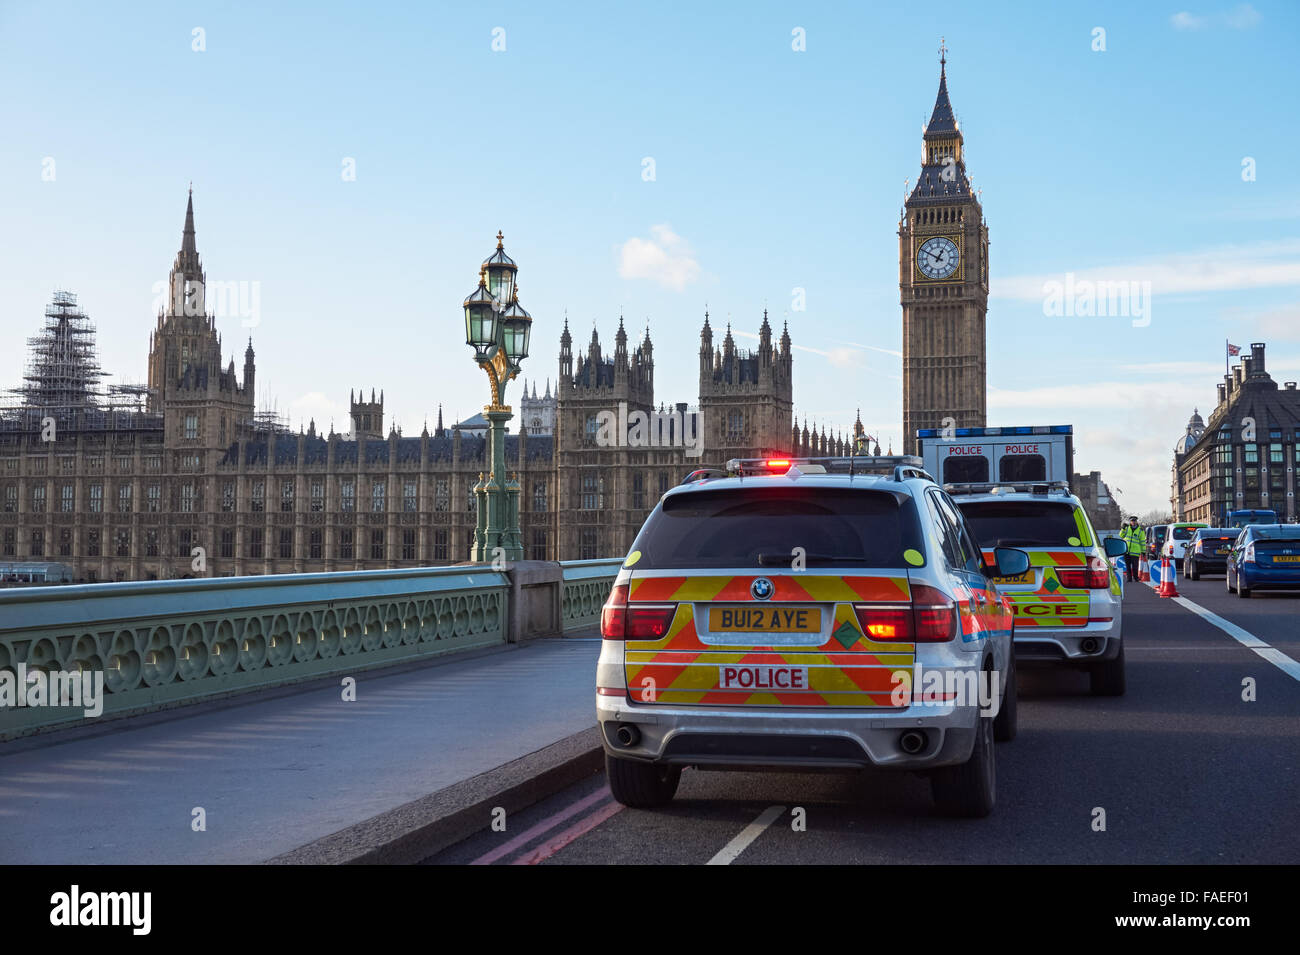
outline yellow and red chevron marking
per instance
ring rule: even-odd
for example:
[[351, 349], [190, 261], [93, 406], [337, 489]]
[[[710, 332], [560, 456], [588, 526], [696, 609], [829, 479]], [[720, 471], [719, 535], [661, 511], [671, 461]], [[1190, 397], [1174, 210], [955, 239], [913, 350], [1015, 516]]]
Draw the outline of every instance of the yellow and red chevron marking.
[[[800, 573], [768, 576], [775, 588], [771, 601], [906, 601], [911, 598], [907, 576], [885, 576], [812, 575]], [[634, 575], [630, 583], [629, 600], [650, 602], [691, 601], [752, 601], [750, 588], [757, 575], [721, 576]]]
[[[631, 699], [646, 703], [696, 705], [805, 706], [895, 706], [892, 695], [901, 678], [895, 678], [894, 673], [911, 674], [915, 647], [911, 642], [880, 642], [863, 635], [850, 604], [836, 606], [835, 628], [848, 621], [860, 637], [849, 651], [833, 636], [821, 647], [728, 646], [706, 645], [697, 638], [691, 604], [683, 603], [678, 607], [668, 633], [659, 641], [628, 641], [625, 645], [625, 676]], [[720, 688], [720, 667], [735, 664], [807, 667], [808, 691], [758, 691]]]
[[[1087, 564], [1089, 555], [1078, 551], [1028, 551], [1031, 567], [1082, 566]], [[981, 550], [986, 563], [990, 566], [995, 565], [994, 550], [990, 548]]]

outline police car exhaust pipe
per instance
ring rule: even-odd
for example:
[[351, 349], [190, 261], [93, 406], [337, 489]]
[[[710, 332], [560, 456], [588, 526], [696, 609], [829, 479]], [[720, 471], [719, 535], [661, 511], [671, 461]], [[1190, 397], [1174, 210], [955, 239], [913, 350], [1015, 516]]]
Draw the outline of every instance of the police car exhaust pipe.
[[1081, 641], [1080, 646], [1081, 651], [1086, 654], [1092, 654], [1098, 651], [1098, 641], [1094, 638], [1086, 638]]
[[923, 731], [909, 730], [902, 733], [899, 738], [899, 745], [903, 752], [909, 755], [915, 755], [921, 752], [926, 748], [928, 741], [927, 736]]
[[615, 737], [619, 745], [623, 747], [631, 747], [636, 745], [640, 741], [641, 735], [636, 726], [631, 724], [621, 724], [615, 732]]

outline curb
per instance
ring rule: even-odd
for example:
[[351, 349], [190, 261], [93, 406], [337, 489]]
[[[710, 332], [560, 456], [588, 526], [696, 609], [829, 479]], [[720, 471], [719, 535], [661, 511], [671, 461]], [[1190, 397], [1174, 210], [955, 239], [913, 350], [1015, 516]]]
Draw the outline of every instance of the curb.
[[497, 806], [509, 813], [518, 811], [596, 773], [603, 767], [603, 752], [598, 729], [594, 726], [506, 764], [403, 805], [266, 861], [265, 865], [415, 864], [487, 827]]

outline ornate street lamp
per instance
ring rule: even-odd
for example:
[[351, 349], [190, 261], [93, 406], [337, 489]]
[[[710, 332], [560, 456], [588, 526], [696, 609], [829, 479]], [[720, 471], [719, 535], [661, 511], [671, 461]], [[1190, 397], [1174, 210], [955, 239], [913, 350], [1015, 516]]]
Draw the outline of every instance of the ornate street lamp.
[[476, 529], [471, 559], [481, 562], [522, 559], [523, 552], [519, 518], [520, 485], [513, 475], [506, 478], [504, 425], [512, 416], [512, 409], [503, 403], [506, 383], [518, 375], [522, 361], [528, 356], [532, 317], [518, 302], [517, 265], [503, 250], [503, 235], [498, 231], [496, 251], [481, 264], [479, 285], [464, 301], [466, 343], [474, 349], [476, 362], [489, 378], [492, 400], [483, 410], [488, 422], [488, 474], [482, 474], [474, 490], [477, 502]]

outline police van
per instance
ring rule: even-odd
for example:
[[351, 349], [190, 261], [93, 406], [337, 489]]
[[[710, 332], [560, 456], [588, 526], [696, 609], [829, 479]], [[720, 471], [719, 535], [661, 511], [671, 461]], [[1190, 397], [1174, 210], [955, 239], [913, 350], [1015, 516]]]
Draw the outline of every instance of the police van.
[[1004, 427], [936, 429], [921, 429], [916, 432], [924, 468], [942, 484], [1023, 483], [1047, 481], [1060, 481], [1070, 485], [1073, 460], [1073, 425]]

